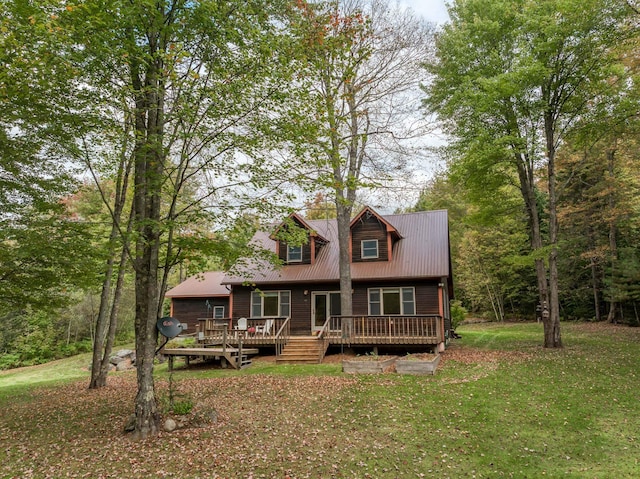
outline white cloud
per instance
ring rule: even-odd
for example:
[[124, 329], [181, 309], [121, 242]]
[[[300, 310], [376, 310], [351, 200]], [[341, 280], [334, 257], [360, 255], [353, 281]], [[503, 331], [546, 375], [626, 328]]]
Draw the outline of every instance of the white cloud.
[[413, 11], [422, 16], [428, 21], [437, 23], [441, 25], [449, 19], [445, 2], [445, 0], [400, 0], [400, 5], [406, 6], [410, 7]]

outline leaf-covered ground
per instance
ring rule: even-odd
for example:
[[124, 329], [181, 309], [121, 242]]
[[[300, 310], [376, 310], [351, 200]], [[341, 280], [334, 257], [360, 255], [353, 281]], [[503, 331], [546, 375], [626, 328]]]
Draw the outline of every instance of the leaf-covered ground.
[[[201, 427], [190, 427], [134, 443], [123, 432], [123, 424], [131, 412], [135, 390], [135, 373], [113, 374], [104, 390], [89, 391], [86, 379], [52, 387], [18, 390], [0, 398], [0, 478], [51, 478], [74, 477], [103, 478], [272, 478], [559, 477], [589, 478], [638, 477], [640, 413], [639, 345], [640, 331], [603, 325], [573, 325], [563, 328], [566, 346], [563, 351], [544, 351], [537, 343], [542, 340], [536, 324], [514, 325], [475, 325], [460, 331], [463, 335], [445, 354], [435, 377], [413, 377], [390, 374], [363, 376], [343, 375], [338, 362], [324, 366], [315, 373], [310, 368], [277, 367], [265, 360], [240, 373], [219, 370], [175, 371], [174, 376], [180, 396], [192, 399], [195, 411], [216, 411], [213, 421]], [[157, 381], [158, 396], [167, 396], [168, 373], [159, 373]]]

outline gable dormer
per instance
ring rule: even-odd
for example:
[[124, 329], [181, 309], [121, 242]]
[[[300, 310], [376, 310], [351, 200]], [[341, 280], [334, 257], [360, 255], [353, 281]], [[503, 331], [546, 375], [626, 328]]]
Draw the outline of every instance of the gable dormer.
[[351, 241], [350, 242], [352, 262], [387, 261], [391, 261], [393, 250], [393, 245], [403, 237], [395, 227], [370, 207], [365, 207], [352, 221], [350, 227], [350, 231]]
[[[284, 222], [279, 225], [270, 238], [276, 242], [276, 254], [283, 263], [287, 265], [304, 264], [314, 264], [317, 256], [320, 250], [328, 241], [314, 230], [302, 217], [293, 212]], [[305, 237], [303, 242], [295, 241], [285, 237], [294, 229], [303, 230]], [[291, 236], [299, 237], [297, 233], [291, 233]]]

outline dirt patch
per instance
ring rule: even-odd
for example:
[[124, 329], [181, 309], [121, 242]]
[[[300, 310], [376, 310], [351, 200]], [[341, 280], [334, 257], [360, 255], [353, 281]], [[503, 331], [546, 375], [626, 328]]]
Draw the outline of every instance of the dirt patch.
[[434, 360], [437, 356], [436, 354], [430, 353], [418, 353], [414, 354], [409, 354], [400, 358], [402, 360], [415, 360], [430, 361]]
[[388, 360], [398, 356], [390, 355], [355, 355], [348, 357], [343, 357], [343, 359], [347, 359], [351, 361], [374, 362], [379, 362]]
[[493, 363], [501, 361], [522, 361], [533, 358], [532, 354], [528, 352], [516, 351], [507, 351], [485, 350], [470, 348], [461, 348], [451, 347], [441, 354], [441, 367], [444, 367], [449, 361], [454, 361], [466, 364]]
[[329, 354], [325, 356], [323, 360], [323, 364], [331, 364], [340, 363], [344, 360], [351, 360], [356, 357], [355, 353], [351, 352], [347, 352], [345, 353]]

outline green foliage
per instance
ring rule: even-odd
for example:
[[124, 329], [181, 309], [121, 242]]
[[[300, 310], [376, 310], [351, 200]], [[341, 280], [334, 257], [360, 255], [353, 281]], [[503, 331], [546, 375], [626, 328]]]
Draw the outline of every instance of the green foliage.
[[71, 329], [68, 321], [60, 321], [60, 311], [30, 310], [19, 314], [13, 313], [3, 318], [3, 330], [0, 334], [0, 369], [6, 369], [45, 363], [52, 360], [71, 356], [90, 351], [92, 347], [92, 342], [88, 331], [83, 335], [77, 336], [72, 340], [69, 335]]
[[0, 314], [6, 314], [13, 310], [20, 310], [30, 306], [45, 309], [57, 308], [69, 301], [65, 290], [96, 285], [96, 269], [100, 256], [91, 245], [93, 238], [90, 230], [83, 224], [73, 221], [58, 212], [41, 212], [27, 209], [18, 216], [0, 222]]
[[174, 401], [172, 409], [172, 413], [179, 415], [185, 415], [190, 413], [194, 405], [192, 401], [188, 399], [184, 399], [182, 400]]
[[169, 375], [169, 381], [167, 393], [159, 395], [159, 400], [164, 413], [171, 413], [179, 415], [185, 415], [190, 413], [194, 406], [193, 401], [186, 394], [182, 394], [177, 391], [177, 385], [172, 372]]
[[503, 187], [480, 202], [477, 196], [469, 194], [469, 189], [454, 175], [444, 173], [436, 176], [422, 192], [414, 209], [448, 209], [449, 215], [451, 248], [454, 274], [455, 295], [465, 307], [482, 316], [504, 319], [505, 315], [530, 316], [535, 308], [535, 292], [531, 286], [535, 281], [533, 274], [533, 258], [529, 251], [527, 229], [521, 206], [515, 191]]
[[168, 341], [165, 347], [169, 349], [172, 348], [188, 348], [193, 347], [197, 345], [197, 339], [188, 337], [190, 338], [174, 338]]
[[312, 201], [305, 202], [305, 218], [310, 220], [321, 219], [319, 220], [328, 219], [335, 219], [337, 215], [335, 202], [331, 202], [322, 192], [318, 192]]
[[[605, 134], [597, 125], [622, 123], [628, 116], [615, 117], [619, 103], [628, 97], [633, 84], [617, 50], [629, 37], [638, 34], [627, 27], [631, 10], [616, 0], [472, 0], [453, 2], [450, 10], [451, 22], [445, 25], [436, 42], [437, 60], [426, 65], [433, 80], [425, 85], [425, 105], [439, 116], [453, 140], [447, 151], [451, 177], [463, 190], [471, 204], [470, 213], [479, 222], [490, 227], [467, 237], [469, 258], [476, 264], [463, 270], [469, 273], [462, 288], [466, 293], [475, 287], [473, 302], [486, 311], [489, 301], [495, 317], [504, 317], [506, 306], [512, 300], [520, 302], [524, 292], [527, 311], [533, 311], [532, 291], [539, 286], [539, 295], [549, 291], [554, 298], [559, 284], [573, 286], [571, 279], [579, 275], [565, 268], [566, 280], [545, 272], [541, 260], [552, 270], [564, 260], [563, 266], [575, 267], [582, 252], [572, 252], [574, 260], [566, 261], [554, 253], [565, 245], [558, 236], [558, 217], [564, 215], [558, 205], [566, 184], [557, 182], [556, 165], [558, 154], [572, 137], [590, 138], [581, 144], [581, 150], [592, 145], [596, 136]], [[517, 267], [533, 260], [538, 263], [536, 280]], [[550, 305], [552, 323], [557, 324], [559, 306], [554, 299]], [[561, 296], [567, 306], [577, 298], [569, 295]], [[524, 238], [521, 225], [529, 226]], [[483, 251], [483, 243], [495, 243]]]
[[466, 318], [468, 311], [462, 305], [461, 301], [457, 300], [452, 301], [450, 306], [451, 310], [451, 314], [452, 326], [455, 330]]
[[0, 370], [10, 369], [20, 367], [21, 365], [20, 355], [18, 354], [0, 353]]

